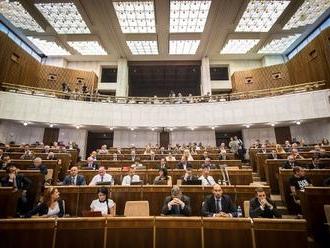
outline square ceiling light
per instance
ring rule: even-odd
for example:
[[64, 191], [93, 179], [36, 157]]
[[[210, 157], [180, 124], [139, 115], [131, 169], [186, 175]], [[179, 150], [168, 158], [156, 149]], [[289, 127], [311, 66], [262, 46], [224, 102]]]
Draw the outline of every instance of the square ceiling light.
[[237, 32], [268, 32], [291, 1], [282, 1], [272, 0], [268, 1], [262, 0], [251, 0], [248, 5], [235, 30]]
[[203, 32], [206, 21], [211, 4], [211, 0], [202, 0], [182, 1], [170, 0], [170, 32], [173, 33], [196, 32]]
[[15, 27], [20, 28], [26, 30], [40, 32], [44, 32], [44, 31], [41, 27], [33, 18], [24, 8], [21, 4], [22, 3], [16, 2], [0, 1], [0, 14], [1, 14], [12, 23]]
[[49, 56], [61, 56], [70, 55], [70, 53], [65, 49], [58, 45], [56, 42], [52, 41], [48, 41], [32, 37], [27, 37], [32, 43], [46, 55]]
[[127, 44], [133, 55], [157, 55], [158, 53], [158, 46], [157, 41], [127, 41]]
[[260, 40], [258, 39], [230, 39], [223, 48], [220, 53], [223, 54], [244, 54], [251, 50]]
[[57, 33], [62, 34], [81, 34], [90, 33], [90, 31], [74, 3], [68, 2], [64, 3], [42, 3], [34, 4], [56, 31]]
[[306, 0], [286, 24], [283, 28], [283, 29], [287, 30], [310, 24], [313, 24], [330, 6], [330, 1], [328, 0], [317, 0], [309, 1], [311, 0]]
[[153, 1], [131, 1], [127, 2], [113, 2], [113, 5], [116, 12], [117, 17], [123, 33], [155, 33], [156, 31], [155, 22], [155, 18], [154, 5]]
[[107, 55], [107, 53], [98, 41], [68, 41], [69, 46], [70, 46], [83, 55]]
[[198, 48], [200, 41], [201, 40], [170, 40], [169, 45], [169, 54], [175, 55], [176, 54], [195, 54]]
[[259, 54], [282, 54], [297, 40], [300, 35], [301, 34], [297, 34], [286, 37], [284, 37], [280, 39], [274, 39], [258, 51]]

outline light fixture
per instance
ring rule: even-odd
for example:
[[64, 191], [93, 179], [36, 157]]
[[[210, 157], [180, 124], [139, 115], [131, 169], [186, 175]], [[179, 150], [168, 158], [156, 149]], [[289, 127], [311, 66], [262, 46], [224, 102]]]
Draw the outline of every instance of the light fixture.
[[173, 128], [169, 128], [169, 131], [173, 131], [174, 129]]
[[109, 128], [111, 131], [115, 129], [113, 127], [109, 127]]
[[15, 27], [20, 28], [26, 30], [40, 32], [44, 32], [43, 28], [42, 28], [24, 8], [21, 4], [20, 2], [16, 1], [14, 2], [10, 1], [0, 1], [0, 13], [14, 25]]
[[299, 34], [294, 34], [296, 35], [291, 35], [287, 37], [284, 37], [280, 39], [274, 39], [267, 44], [258, 51], [259, 54], [281, 54], [285, 52], [298, 38], [301, 35]]
[[141, 1], [115, 2], [114, 0], [113, 4], [120, 26], [123, 33], [156, 33], [155, 19], [154, 6], [154, 1]]
[[306, 0], [300, 7], [296, 12], [285, 25], [282, 29], [287, 30], [314, 23], [330, 6], [330, 1], [328, 0], [317, 0], [309, 1], [311, 0]]
[[296, 121], [296, 124], [299, 125], [302, 123], [300, 121]]
[[23, 125], [26, 126], [28, 125], [28, 122], [24, 122]]
[[158, 53], [158, 46], [157, 41], [126, 41], [128, 46], [130, 50], [133, 55], [157, 55]]
[[70, 55], [70, 53], [65, 49], [58, 45], [56, 42], [52, 41], [48, 41], [32, 37], [27, 37], [32, 43], [42, 51], [45, 55], [50, 56], [61, 56]]
[[254, 47], [260, 40], [258, 39], [230, 39], [223, 48], [220, 53], [223, 54], [244, 54], [246, 53]]
[[267, 1], [263, 0], [251, 0], [248, 5], [235, 30], [237, 32], [268, 32], [291, 1], [283, 1], [271, 0]]
[[49, 126], [51, 128], [55, 127], [54, 126], [54, 124], [50, 123]]
[[152, 131], [156, 130], [154, 129], [156, 128], [151, 128]]
[[90, 33], [90, 31], [82, 17], [79, 12], [75, 4], [71, 2], [67, 2], [65, 3], [39, 3], [35, 4], [36, 7], [42, 14], [56, 31], [57, 33], [62, 34], [83, 34]]
[[273, 123], [269, 124], [273, 127], [275, 126], [275, 123]]
[[76, 129], [80, 129], [80, 125], [78, 125], [77, 124]]
[[247, 128], [251, 128], [249, 127], [252, 125], [248, 124], [243, 125]]
[[131, 126], [130, 130], [133, 131], [136, 129], [132, 127]]
[[190, 32], [188, 33], [197, 32], [203, 32], [206, 21], [211, 4], [211, 0], [202, 0], [182, 1], [170, 0], [170, 33], [179, 33]]
[[69, 46], [70, 46], [83, 55], [107, 55], [107, 53], [98, 41], [68, 41]]
[[213, 130], [215, 130], [215, 127], [213, 126], [210, 128]]
[[193, 131], [195, 128], [194, 127], [190, 127], [191, 130]]
[[195, 54], [200, 42], [200, 40], [170, 40], [169, 43], [169, 54]]

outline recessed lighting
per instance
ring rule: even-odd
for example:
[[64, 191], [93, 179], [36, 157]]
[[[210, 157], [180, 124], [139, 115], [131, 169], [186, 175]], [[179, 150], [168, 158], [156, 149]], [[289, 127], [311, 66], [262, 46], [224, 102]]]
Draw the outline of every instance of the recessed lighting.
[[169, 128], [169, 131], [173, 131], [174, 129], [173, 128]]
[[126, 41], [128, 46], [130, 50], [133, 55], [157, 55], [158, 53], [158, 46], [157, 41]]
[[206, 21], [211, 4], [211, 0], [202, 0], [182, 1], [170, 0], [170, 33], [179, 33], [190, 32], [188, 33], [197, 32], [203, 32]]
[[244, 125], [246, 128], [250, 128], [251, 125], [249, 124]]
[[132, 127], [131, 126], [130, 130], [133, 131], [136, 129]]
[[113, 4], [121, 29], [123, 33], [156, 33], [155, 19], [154, 6], [154, 1], [143, 1], [115, 2], [114, 0]]
[[296, 124], [299, 125], [302, 123], [300, 121], [296, 121]]
[[156, 130], [154, 129], [156, 128], [151, 128], [152, 131]]
[[268, 1], [260, 0], [251, 0], [248, 5], [235, 30], [237, 32], [268, 32], [291, 1], [278, 1], [272, 0]]
[[34, 4], [37, 8], [47, 20], [56, 31], [57, 33], [62, 34], [71, 34], [90, 33], [90, 31], [74, 3], [70, 2], [68, 3], [42, 3]]
[[41, 27], [35, 20], [24, 8], [18, 1], [1, 1], [0, 4], [0, 13], [14, 25], [15, 27], [26, 30], [40, 32], [44, 32], [44, 31]]
[[170, 40], [169, 45], [169, 54], [195, 54], [200, 42], [200, 40]]
[[191, 130], [193, 131], [195, 128], [194, 127], [190, 127]]
[[284, 37], [280, 39], [274, 39], [258, 51], [259, 54], [281, 54], [285, 52], [296, 40], [300, 35], [301, 34], [296, 34], [286, 37]]
[[78, 125], [77, 124], [76, 129], [80, 129], [80, 125]]
[[305, 1], [292, 17], [290, 19], [283, 28], [284, 30], [288, 30], [294, 28], [300, 27], [301, 26], [305, 26], [309, 24], [313, 24], [330, 6], [330, 1], [328, 0], [315, 0], [311, 1]]
[[260, 40], [258, 39], [230, 39], [223, 48], [220, 53], [223, 54], [244, 54], [246, 53], [254, 47]]
[[114, 130], [114, 128], [113, 127], [109, 127], [110, 130]]
[[28, 125], [28, 122], [24, 122], [23, 125], [26, 126]]
[[27, 37], [32, 43], [42, 51], [45, 55], [50, 56], [61, 56], [70, 55], [70, 53], [65, 49], [58, 45], [56, 42], [52, 41], [48, 41], [32, 37]]
[[69, 46], [70, 46], [83, 55], [107, 55], [107, 53], [98, 41], [68, 41]]
[[213, 130], [215, 130], [215, 127], [213, 126], [210, 128]]
[[52, 128], [54, 127], [54, 124], [49, 124], [49, 127]]
[[273, 127], [276, 125], [273, 123], [269, 124]]

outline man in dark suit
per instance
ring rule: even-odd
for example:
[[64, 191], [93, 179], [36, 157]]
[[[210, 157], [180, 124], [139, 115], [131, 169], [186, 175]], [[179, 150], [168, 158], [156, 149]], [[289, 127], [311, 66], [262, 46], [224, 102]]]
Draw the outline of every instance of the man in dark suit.
[[78, 185], [78, 186], [82, 185], [86, 185], [86, 181], [83, 175], [79, 175], [78, 172], [78, 168], [75, 166], [73, 166], [70, 170], [70, 175], [68, 175], [64, 178], [63, 185]]
[[191, 214], [190, 197], [183, 195], [179, 186], [175, 185], [171, 190], [171, 196], [168, 196], [165, 198], [161, 213], [163, 215], [188, 216], [192, 215]]
[[190, 181], [198, 180], [198, 177], [194, 175], [193, 176], [193, 172], [192, 167], [187, 167], [186, 171], [184, 176], [181, 177], [182, 183], [183, 184], [189, 184], [189, 180]]
[[45, 176], [46, 174], [47, 176], [48, 170], [46, 166], [42, 164], [42, 159], [39, 157], [38, 157], [33, 160], [33, 165], [28, 168], [34, 170], [39, 170], [41, 174]]
[[210, 158], [206, 158], [204, 161], [204, 162], [201, 167], [203, 168], [207, 166], [208, 167], [210, 167], [210, 169], [218, 169], [220, 168], [216, 165], [211, 163], [211, 159]]
[[87, 163], [85, 165], [85, 169], [90, 169], [95, 170], [99, 168], [98, 164], [97, 163], [93, 158], [94, 157], [88, 157], [87, 159]]
[[295, 167], [299, 166], [295, 159], [292, 155], [289, 155], [286, 162], [283, 167], [285, 169], [291, 169]]
[[184, 156], [183, 156], [181, 160], [176, 166], [177, 169], [185, 169], [185, 171], [187, 167], [192, 167], [192, 164], [188, 162]]
[[213, 186], [213, 194], [206, 197], [201, 210], [203, 216], [212, 217], [236, 217], [237, 215], [237, 211], [230, 198], [228, 195], [224, 195], [221, 187], [218, 183]]
[[168, 169], [167, 167], [165, 158], [161, 158], [160, 163], [160, 164], [156, 166], [156, 169], [160, 170], [158, 169], [165, 169], [163, 168]]
[[257, 196], [250, 200], [250, 207], [249, 211], [251, 219], [252, 218], [280, 218], [282, 217], [280, 213], [278, 211], [275, 204], [271, 200], [266, 197], [266, 194], [264, 189], [260, 187], [255, 190]]

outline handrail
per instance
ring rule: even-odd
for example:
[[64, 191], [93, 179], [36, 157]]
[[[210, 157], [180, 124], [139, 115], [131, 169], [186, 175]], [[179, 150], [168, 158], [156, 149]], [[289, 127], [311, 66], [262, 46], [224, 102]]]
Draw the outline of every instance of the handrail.
[[57, 90], [33, 87], [29, 86], [12, 84], [4, 82], [0, 84], [0, 90], [24, 94], [48, 97], [55, 97], [65, 99], [86, 101], [111, 103], [150, 104], [169, 104], [192, 103], [219, 102], [250, 99], [264, 97], [280, 95], [305, 91], [311, 91], [326, 88], [327, 82], [323, 79], [322, 81], [318, 81], [299, 84], [259, 90], [226, 94], [222, 94], [207, 96], [193, 96], [171, 97], [123, 97], [102, 95], [98, 93], [93, 94], [76, 92], [65, 92]]

